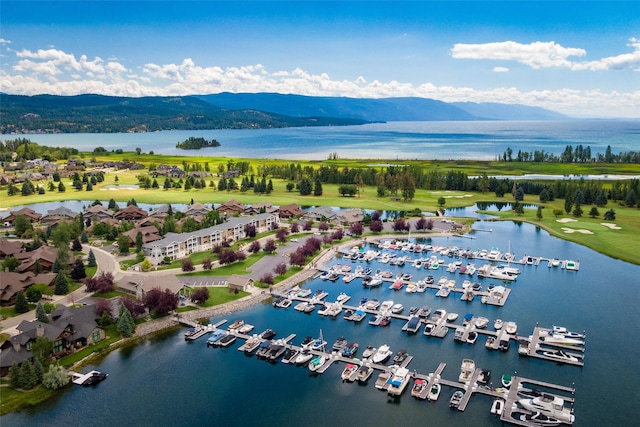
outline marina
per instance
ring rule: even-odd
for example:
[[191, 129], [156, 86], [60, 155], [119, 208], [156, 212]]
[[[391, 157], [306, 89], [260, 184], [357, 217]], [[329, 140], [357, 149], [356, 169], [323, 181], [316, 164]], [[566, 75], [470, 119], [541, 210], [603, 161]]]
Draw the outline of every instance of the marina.
[[[342, 372], [341, 379], [348, 382], [358, 381], [364, 384], [374, 371], [379, 371], [375, 384], [376, 388], [386, 392], [391, 396], [401, 396], [411, 382], [413, 387], [420, 380], [420, 392], [410, 392], [416, 398], [425, 400], [434, 386], [444, 386], [454, 389], [461, 396], [451, 408], [464, 413], [473, 394], [481, 394], [505, 401], [499, 420], [506, 422], [527, 427], [538, 427], [538, 422], [526, 420], [526, 416], [536, 412], [517, 404], [523, 401], [522, 394], [533, 390], [523, 387], [527, 385], [544, 388], [554, 392], [545, 392], [544, 395], [573, 405], [575, 388], [522, 377], [512, 376], [509, 388], [493, 388], [486, 385], [486, 377], [481, 381], [482, 375], [487, 375], [487, 371], [476, 367], [472, 360], [463, 360], [460, 377], [456, 382], [441, 377], [447, 363], [440, 363], [435, 371], [426, 375], [410, 369], [409, 365], [414, 358], [400, 350], [396, 356], [402, 355], [400, 364], [387, 365], [373, 361], [376, 352], [372, 351], [372, 355], [361, 360], [342, 356], [340, 351], [327, 352], [323, 348], [309, 351], [315, 358], [310, 361], [309, 370], [318, 375], [325, 373], [334, 363], [344, 363], [345, 367]], [[263, 343], [269, 343], [269, 348], [278, 348], [279, 356], [269, 358], [273, 363], [287, 350], [302, 352], [304, 348], [290, 343], [297, 335], [291, 333], [286, 338], [272, 342], [266, 339], [258, 338]], [[573, 422], [574, 418], [572, 409], [563, 407], [562, 411], [567, 413], [567, 418], [561, 422], [570, 426]], [[256, 339], [257, 335], [250, 336], [231, 330], [228, 334], [247, 341]], [[215, 326], [210, 325], [214, 332], [227, 321], [219, 321]], [[542, 328], [535, 328], [538, 335]], [[312, 365], [317, 360], [317, 367]]]

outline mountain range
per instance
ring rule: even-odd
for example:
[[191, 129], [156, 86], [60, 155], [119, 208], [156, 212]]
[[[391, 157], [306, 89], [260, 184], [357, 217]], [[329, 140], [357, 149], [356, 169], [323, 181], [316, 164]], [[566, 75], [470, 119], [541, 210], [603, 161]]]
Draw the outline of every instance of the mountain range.
[[172, 129], [232, 129], [356, 125], [371, 122], [404, 121], [516, 120], [557, 120], [568, 119], [564, 115], [545, 109], [520, 105], [489, 103], [447, 103], [427, 98], [405, 97], [376, 99], [336, 97], [316, 97], [287, 94], [265, 93], [225, 93], [206, 95], [163, 97], [118, 97], [88, 94], [72, 96], [37, 95], [33, 96], [11, 95], [0, 92], [0, 133], [15, 133], [142, 132]]

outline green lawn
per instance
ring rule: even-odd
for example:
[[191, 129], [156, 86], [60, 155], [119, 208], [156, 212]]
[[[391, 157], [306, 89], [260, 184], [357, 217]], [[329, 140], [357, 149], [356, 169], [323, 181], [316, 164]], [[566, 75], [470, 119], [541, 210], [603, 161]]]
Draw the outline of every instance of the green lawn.
[[261, 251], [251, 255], [242, 261], [235, 262], [231, 264], [211, 269], [212, 270], [203, 270], [179, 274], [177, 276], [197, 277], [204, 276], [227, 276], [235, 274], [244, 275], [252, 272], [248, 269], [258, 261], [268, 254]]
[[247, 292], [238, 292], [237, 294], [229, 291], [228, 287], [209, 287], [209, 298], [203, 305], [203, 307], [210, 307], [218, 305], [237, 300], [246, 296], [251, 295]]
[[[31, 390], [15, 390], [7, 386], [2, 386], [0, 389], [0, 416], [20, 408], [36, 406], [37, 405], [51, 397], [60, 391], [48, 390], [41, 386], [38, 386]], [[65, 386], [70, 388], [70, 385]]]

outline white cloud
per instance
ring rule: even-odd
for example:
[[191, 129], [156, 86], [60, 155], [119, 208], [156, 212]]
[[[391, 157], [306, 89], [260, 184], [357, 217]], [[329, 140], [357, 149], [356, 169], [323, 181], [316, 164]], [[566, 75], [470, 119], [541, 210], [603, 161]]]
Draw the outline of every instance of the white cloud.
[[510, 68], [497, 66], [493, 68], [494, 73], [495, 72], [504, 73], [511, 71], [508, 69]]
[[[32, 51], [24, 49], [13, 53], [18, 59], [11, 68], [0, 70], [0, 90], [8, 93], [28, 95], [41, 94], [73, 95], [87, 93], [120, 96], [171, 96], [227, 92], [265, 92], [288, 93], [315, 96], [340, 96], [360, 98], [402, 97], [406, 96], [431, 98], [449, 102], [462, 101], [516, 103], [547, 108], [571, 115], [610, 117], [637, 117], [640, 110], [640, 90], [633, 92], [606, 92], [599, 90], [573, 90], [569, 89], [530, 91], [524, 92], [515, 87], [500, 87], [482, 90], [469, 87], [437, 86], [429, 82], [416, 85], [409, 82], [370, 80], [361, 75], [353, 80], [335, 80], [327, 73], [312, 73], [301, 68], [271, 71], [260, 64], [235, 67], [201, 66], [189, 57], [179, 63], [160, 64], [148, 63], [133, 70], [114, 58], [105, 61], [98, 57], [90, 61], [85, 54], [79, 57], [56, 49]], [[614, 57], [602, 59], [611, 67], [634, 62], [633, 58]], [[509, 72], [508, 68], [496, 65], [493, 72]], [[549, 56], [541, 55], [533, 63], [540, 64]], [[637, 50], [640, 42], [632, 38], [631, 43]], [[518, 49], [512, 49], [511, 55], [516, 58]]]
[[[635, 49], [630, 53], [607, 57], [592, 61], [573, 61], [568, 58], [575, 57], [584, 57], [587, 52], [580, 48], [566, 48], [554, 42], [535, 42], [528, 44], [523, 44], [512, 41], [498, 42], [482, 44], [455, 44], [451, 51], [452, 57], [458, 59], [477, 59], [511, 61], [516, 61], [536, 69], [556, 67], [569, 69], [578, 71], [582, 70], [597, 71], [632, 69], [640, 70], [640, 41], [635, 38], [630, 38], [628, 46]], [[499, 67], [495, 67], [493, 71], [501, 71]]]
[[3, 39], [5, 38], [0, 38], [0, 44], [8, 44], [12, 43], [11, 40]]
[[451, 51], [452, 58], [461, 59], [490, 59], [497, 60], [516, 61], [530, 66], [533, 68], [564, 67], [569, 67], [572, 63], [566, 58], [574, 56], [585, 56], [586, 50], [575, 48], [566, 48], [554, 42], [535, 42], [528, 44], [523, 44], [512, 41], [506, 41], [504, 42], [498, 42], [482, 44], [455, 44]]

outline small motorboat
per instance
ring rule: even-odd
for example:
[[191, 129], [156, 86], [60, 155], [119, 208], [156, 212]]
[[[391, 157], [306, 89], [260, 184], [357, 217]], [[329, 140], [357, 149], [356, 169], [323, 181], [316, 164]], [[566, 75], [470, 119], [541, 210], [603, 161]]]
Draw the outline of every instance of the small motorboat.
[[449, 322], [454, 322], [460, 316], [456, 313], [448, 313], [446, 317], [446, 320]]
[[332, 347], [333, 352], [335, 352], [340, 353], [346, 345], [347, 341], [345, 337], [341, 336], [334, 343]]
[[536, 412], [531, 414], [524, 414], [520, 415], [520, 420], [523, 421], [533, 423], [537, 425], [546, 425], [553, 426], [561, 424], [561, 421], [557, 419], [539, 412]]
[[318, 370], [321, 366], [325, 364], [327, 357], [326, 355], [322, 354], [314, 357], [313, 357], [309, 363], [308, 367], [310, 371], [314, 372]]
[[224, 336], [218, 340], [215, 344], [221, 347], [226, 347], [230, 345], [236, 341], [236, 336], [233, 334], [229, 334]]
[[504, 405], [505, 401], [503, 399], [497, 398], [493, 401], [491, 408], [491, 414], [493, 414], [499, 417], [501, 416], [504, 409]]
[[514, 322], [511, 321], [509, 322], [504, 323], [504, 326], [503, 326], [506, 332], [512, 335], [515, 335], [517, 331], [517, 324]]
[[384, 316], [380, 319], [379, 326], [383, 327], [388, 326], [391, 322], [391, 317], [389, 316]]
[[441, 390], [441, 385], [438, 383], [434, 383], [431, 387], [431, 388], [427, 396], [428, 400], [433, 401], [437, 401], [439, 397]]
[[215, 330], [212, 334], [207, 340], [207, 346], [215, 346], [220, 339], [226, 335], [226, 332], [221, 330]]
[[427, 323], [425, 326], [424, 331], [424, 335], [433, 335], [434, 331], [436, 327], [436, 324], [431, 323]]
[[357, 352], [358, 348], [359, 348], [359, 344], [354, 342], [355, 343], [348, 343], [342, 350], [342, 356], [345, 357], [353, 358]]
[[373, 363], [378, 363], [382, 364], [388, 360], [392, 353], [388, 345], [384, 344], [386, 345], [381, 345], [378, 349], [374, 355], [373, 353], [372, 359]]
[[284, 364], [294, 363], [296, 359], [299, 354], [299, 351], [291, 348], [287, 348], [284, 353], [281, 360]]
[[372, 374], [374, 370], [371, 366], [363, 365], [358, 369], [356, 378], [359, 383], [364, 383], [369, 379]]
[[427, 386], [428, 382], [422, 379], [415, 379], [414, 384], [411, 391], [411, 396], [414, 397], [419, 398]]
[[237, 329], [237, 332], [243, 334], [247, 334], [251, 332], [254, 328], [254, 325], [248, 324], [249, 323], [245, 323]]
[[494, 328], [495, 330], [499, 330], [503, 327], [503, 323], [502, 319], [496, 319], [494, 322]]
[[366, 347], [362, 355], [363, 358], [368, 358], [372, 356], [377, 350], [378, 349], [374, 347], [370, 345]]
[[273, 338], [277, 335], [277, 332], [271, 329], [267, 329], [259, 336], [264, 339], [269, 340]]
[[407, 351], [404, 349], [400, 349], [396, 354], [393, 359], [393, 363], [399, 365], [407, 359], [408, 355]]
[[314, 355], [307, 349], [308, 350], [302, 350], [298, 355], [295, 360], [296, 365], [303, 365], [308, 362], [312, 359]]
[[513, 381], [513, 377], [512, 376], [508, 374], [504, 374], [501, 378], [501, 385], [502, 383], [503, 387], [508, 388], [510, 387]]
[[244, 325], [244, 321], [242, 320], [237, 320], [228, 326], [228, 330], [234, 330], [239, 328]]
[[487, 327], [489, 321], [488, 318], [484, 317], [477, 317], [475, 320], [475, 327], [479, 329], [483, 329]]
[[352, 374], [356, 372], [358, 369], [358, 365], [353, 364], [351, 363], [347, 363], [343, 371], [342, 370], [341, 379], [344, 381], [349, 381]]
[[474, 344], [476, 341], [478, 337], [478, 333], [475, 331], [470, 331], [467, 336], [466, 341], [466, 342], [470, 344]]
[[464, 396], [463, 392], [459, 390], [455, 392], [454, 392], [450, 400], [450, 401], [449, 405], [451, 409], [457, 409], [459, 406]]

